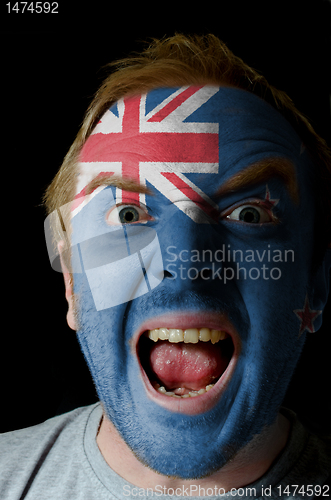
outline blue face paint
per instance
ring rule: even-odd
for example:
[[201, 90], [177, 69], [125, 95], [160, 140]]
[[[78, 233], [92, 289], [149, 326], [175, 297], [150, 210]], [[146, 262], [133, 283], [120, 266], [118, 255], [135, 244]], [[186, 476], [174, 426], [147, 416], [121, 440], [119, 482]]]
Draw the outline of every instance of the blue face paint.
[[[145, 181], [152, 194], [139, 195], [110, 186], [99, 188], [87, 203], [81, 205], [72, 218], [73, 267], [82, 271], [74, 273], [74, 290], [77, 297], [79, 320], [78, 338], [106, 413], [128, 445], [142, 462], [160, 473], [185, 478], [202, 477], [220, 468], [266, 426], [274, 422], [302, 349], [305, 337], [298, 315], [293, 312], [301, 309], [311, 284], [312, 236], [315, 205], [309, 189], [311, 166], [307, 154], [301, 154], [301, 141], [287, 121], [275, 110], [256, 96], [239, 89], [208, 87], [154, 90], [145, 96], [118, 103], [99, 124], [99, 132], [91, 136], [82, 152], [82, 168], [76, 192], [83, 197], [85, 184], [102, 172], [111, 172], [128, 178], [132, 164], [132, 179]], [[149, 383], [139, 363], [145, 365], [154, 341], [139, 337], [143, 331], [163, 327], [178, 329], [208, 328], [227, 332], [227, 370], [210, 390], [196, 397], [176, 398], [157, 392]], [[275, 177], [217, 197], [216, 191], [234, 175], [267, 158], [282, 158], [294, 163], [300, 195], [300, 205], [294, 203], [283, 181]], [[124, 129], [125, 112], [130, 109], [134, 123], [125, 141], [115, 140]], [[141, 145], [136, 124], [144, 115], [144, 128], [152, 142]], [[122, 207], [131, 210], [131, 219], [137, 215], [132, 208], [139, 209], [137, 222], [121, 222]], [[121, 260], [135, 255], [134, 265], [126, 271]], [[168, 153], [165, 146], [169, 140], [181, 154]], [[190, 147], [182, 153], [185, 133]], [[107, 274], [99, 270], [103, 266], [112, 267]], [[168, 135], [158, 142], [153, 135]], [[134, 251], [126, 250], [132, 241]], [[107, 157], [109, 144], [113, 156]], [[193, 150], [195, 135], [198, 146]], [[137, 175], [137, 164], [143, 174]], [[117, 251], [112, 245], [117, 240]], [[180, 146], [176, 146], [176, 133]]]

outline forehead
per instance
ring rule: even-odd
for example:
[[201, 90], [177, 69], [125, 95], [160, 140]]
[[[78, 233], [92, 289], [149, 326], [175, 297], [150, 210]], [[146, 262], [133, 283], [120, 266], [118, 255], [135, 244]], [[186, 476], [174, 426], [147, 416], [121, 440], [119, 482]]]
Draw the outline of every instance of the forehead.
[[301, 141], [292, 127], [281, 114], [260, 98], [246, 91], [237, 88], [208, 86], [155, 89], [144, 95], [133, 96], [122, 99], [105, 112], [81, 151], [78, 181], [76, 193], [82, 193], [85, 186], [95, 178], [106, 174], [129, 177], [143, 185], [147, 181], [154, 185], [161, 176], [169, 181], [174, 175], [201, 174], [218, 174], [218, 182], [223, 182], [235, 173], [263, 158], [273, 156], [289, 158], [295, 165], [300, 158]]

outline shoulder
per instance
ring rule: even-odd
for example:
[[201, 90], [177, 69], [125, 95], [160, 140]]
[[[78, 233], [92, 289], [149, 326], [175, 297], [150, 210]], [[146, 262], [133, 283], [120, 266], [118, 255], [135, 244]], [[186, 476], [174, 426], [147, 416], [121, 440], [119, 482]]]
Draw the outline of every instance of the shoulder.
[[26, 454], [30, 457], [32, 451], [48, 442], [50, 446], [55, 442], [60, 434], [69, 427], [74, 426], [80, 421], [82, 416], [88, 411], [89, 407], [81, 407], [67, 413], [51, 418], [40, 424], [26, 428], [0, 434], [0, 461], [7, 460], [12, 456], [19, 456], [24, 459], [26, 449]]
[[86, 424], [90, 414], [97, 404], [85, 407], [78, 408], [68, 413], [55, 417], [35, 426], [11, 432], [0, 434], [0, 498], [7, 498], [10, 490], [10, 498], [18, 498], [38, 474], [41, 468], [50, 470], [55, 467], [59, 470], [66, 461], [66, 457], [77, 452], [79, 447], [83, 448], [83, 437]]
[[[325, 482], [321, 484], [328, 484], [331, 486], [331, 436], [320, 436], [310, 433], [309, 438], [307, 444], [305, 457], [306, 457], [305, 465], [307, 470], [309, 474], [312, 469], [316, 469], [316, 473], [320, 474], [320, 480]], [[328, 493], [331, 494], [331, 491]]]
[[[292, 422], [292, 432], [287, 446], [282, 458], [285, 459], [290, 466], [290, 470], [282, 482], [282, 485], [289, 484], [320, 485], [329, 485], [331, 478], [331, 436], [321, 436], [314, 433], [301, 423], [293, 412], [286, 410], [286, 415]], [[327, 491], [330, 495], [331, 491]]]

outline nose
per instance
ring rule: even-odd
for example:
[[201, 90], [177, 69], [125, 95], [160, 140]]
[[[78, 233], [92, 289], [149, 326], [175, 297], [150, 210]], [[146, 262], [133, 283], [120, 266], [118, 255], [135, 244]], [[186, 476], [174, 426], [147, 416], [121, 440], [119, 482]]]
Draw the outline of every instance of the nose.
[[204, 282], [219, 278], [222, 268], [222, 259], [220, 257], [220, 250], [223, 244], [220, 228], [218, 224], [205, 223], [199, 224], [183, 214], [179, 217], [173, 218], [165, 225], [159, 237], [164, 266], [164, 278], [172, 280], [181, 280], [193, 282]]

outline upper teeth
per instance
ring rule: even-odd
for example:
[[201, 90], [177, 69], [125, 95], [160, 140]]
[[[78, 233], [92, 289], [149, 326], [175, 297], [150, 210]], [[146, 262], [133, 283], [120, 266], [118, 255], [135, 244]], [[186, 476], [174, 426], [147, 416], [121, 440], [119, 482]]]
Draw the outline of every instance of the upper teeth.
[[206, 328], [196, 329], [198, 328], [191, 328], [183, 330], [181, 329], [177, 329], [159, 328], [157, 329], [149, 330], [145, 333], [149, 338], [155, 342], [159, 340], [167, 340], [174, 343], [180, 342], [189, 343], [196, 343], [199, 341], [205, 341], [203, 342], [211, 341], [213, 344], [221, 340], [224, 340], [228, 335], [225, 331]]

